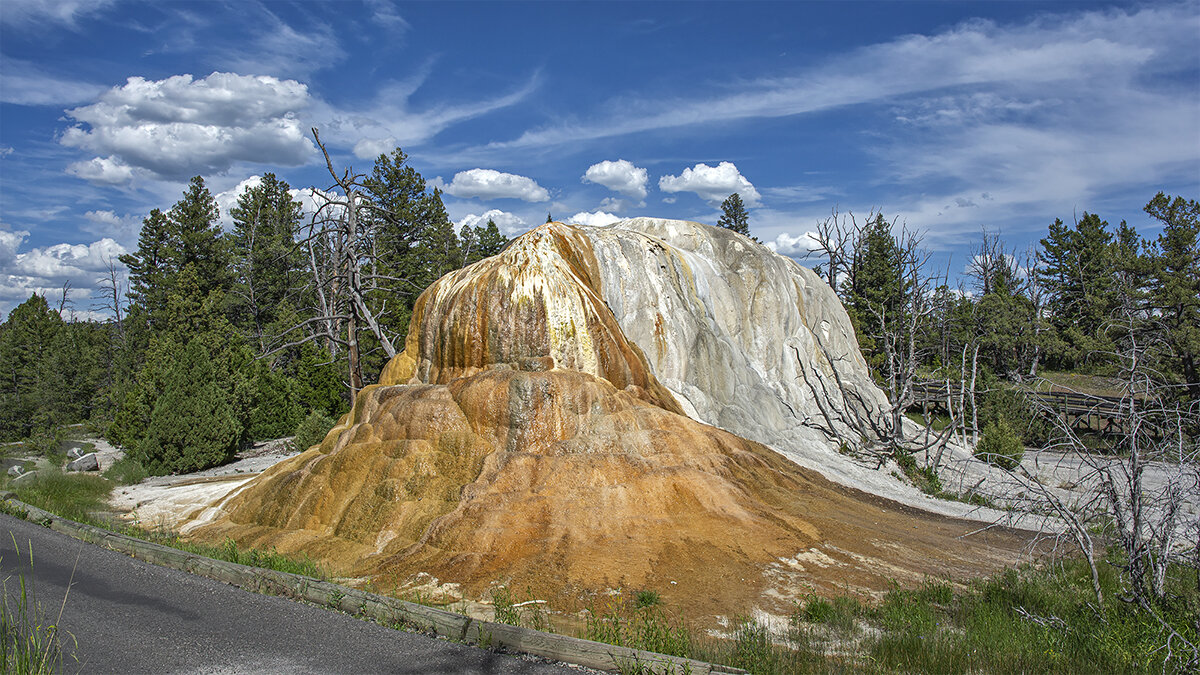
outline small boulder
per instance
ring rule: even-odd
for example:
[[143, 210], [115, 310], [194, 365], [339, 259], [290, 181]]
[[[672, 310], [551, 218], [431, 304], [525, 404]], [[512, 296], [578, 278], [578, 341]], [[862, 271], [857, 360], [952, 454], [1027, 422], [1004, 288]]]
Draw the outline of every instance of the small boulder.
[[8, 475], [12, 477], [16, 477], [21, 475], [25, 473], [24, 467], [20, 465], [13, 465], [7, 470]]
[[71, 447], [67, 452], [67, 458], [70, 460], [74, 460], [79, 459], [82, 455], [81, 449], [77, 447]]
[[94, 471], [99, 470], [99, 463], [96, 453], [92, 452], [82, 456], [68, 463], [66, 469], [69, 471]]

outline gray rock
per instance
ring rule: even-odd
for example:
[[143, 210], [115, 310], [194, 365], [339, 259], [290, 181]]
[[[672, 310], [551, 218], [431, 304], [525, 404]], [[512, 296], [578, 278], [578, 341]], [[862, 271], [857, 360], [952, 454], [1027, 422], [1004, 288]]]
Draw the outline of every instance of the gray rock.
[[96, 453], [88, 453], [68, 463], [66, 467], [68, 471], [95, 471], [99, 470], [99, 463]]
[[14, 477], [20, 476], [25, 473], [24, 467], [20, 465], [14, 465], [9, 468], [7, 472], [9, 476]]
[[68, 450], [67, 455], [68, 460], [75, 460], [81, 457], [82, 455], [81, 449], [77, 447], [73, 447]]

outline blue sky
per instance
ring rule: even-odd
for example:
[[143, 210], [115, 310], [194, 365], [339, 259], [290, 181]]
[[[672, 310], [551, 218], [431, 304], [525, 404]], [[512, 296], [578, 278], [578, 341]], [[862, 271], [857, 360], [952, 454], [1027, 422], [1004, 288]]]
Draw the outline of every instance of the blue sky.
[[74, 310], [85, 315], [108, 260], [135, 247], [141, 220], [151, 209], [174, 204], [190, 176], [202, 174], [226, 211], [240, 188], [271, 170], [298, 189], [330, 184], [308, 130], [318, 126], [338, 165], [368, 171], [375, 154], [400, 146], [429, 183], [442, 187], [449, 214], [459, 224], [493, 217], [510, 235], [553, 217], [590, 223], [645, 214], [716, 223], [721, 198], [736, 190], [749, 203], [751, 232], [784, 254], [803, 256], [809, 231], [834, 208], [863, 215], [874, 207], [922, 232], [937, 264], [959, 274], [983, 228], [996, 232], [1017, 252], [1036, 242], [1054, 218], [1094, 211], [1114, 224], [1125, 218], [1147, 236], [1156, 232], [1140, 209], [1158, 190], [1200, 199], [1200, 7], [1199, 3], [977, 2], [606, 3], [162, 2], [4, 0], [0, 10], [0, 313], [40, 291], [55, 303], [69, 280]]

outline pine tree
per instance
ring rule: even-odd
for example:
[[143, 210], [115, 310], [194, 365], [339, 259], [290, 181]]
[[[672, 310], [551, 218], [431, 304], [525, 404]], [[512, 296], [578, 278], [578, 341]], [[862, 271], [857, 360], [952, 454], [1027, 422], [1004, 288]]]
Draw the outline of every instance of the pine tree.
[[721, 203], [723, 214], [719, 219], [716, 225], [749, 237], [748, 216], [743, 201], [738, 193], [733, 193]]
[[1175, 378], [1186, 384], [1189, 398], [1200, 401], [1200, 292], [1200, 203], [1180, 197], [1171, 198], [1160, 191], [1145, 207], [1146, 212], [1163, 224], [1163, 230], [1156, 242], [1150, 295], [1153, 308], [1160, 316], [1164, 329], [1165, 342], [1169, 345]]
[[485, 227], [476, 226], [475, 233], [478, 243], [478, 247], [480, 259], [493, 256], [500, 253], [509, 240], [500, 231], [494, 220], [489, 218]]
[[160, 209], [155, 209], [143, 220], [136, 253], [120, 255], [119, 259], [129, 270], [130, 287], [129, 298], [141, 308], [152, 325], [155, 318], [166, 302], [167, 280], [173, 269], [174, 246], [171, 241], [170, 224], [166, 215]]
[[905, 285], [899, 247], [891, 231], [891, 225], [880, 213], [874, 218], [865, 225], [858, 247], [854, 252], [844, 294], [848, 312], [855, 327], [860, 345], [874, 367], [878, 367], [883, 354], [874, 341], [883, 335], [887, 323], [899, 323]]
[[1112, 235], [1108, 230], [1108, 224], [1096, 215], [1085, 212], [1073, 228], [1067, 228], [1060, 219], [1051, 224], [1048, 237], [1041, 240], [1042, 250], [1039, 254], [1041, 265], [1037, 274], [1048, 294], [1051, 323], [1060, 342], [1055, 355], [1064, 367], [1077, 367], [1093, 355], [1111, 350], [1111, 343], [1106, 336], [1105, 326], [1116, 302], [1112, 274], [1113, 262]]
[[194, 267], [198, 275], [202, 294], [227, 291], [232, 280], [231, 261], [227, 239], [223, 235], [218, 221], [219, 211], [216, 201], [207, 188], [201, 176], [192, 178], [181, 200], [174, 205], [168, 215], [171, 236], [169, 254], [173, 258], [171, 268], [176, 272], [189, 265]]
[[218, 380], [219, 373], [214, 367], [207, 348], [198, 337], [189, 342], [167, 375], [164, 388], [154, 406], [149, 426], [134, 455], [151, 474], [186, 473], [218, 465], [232, 458], [237, 449], [243, 430], [228, 399], [228, 391]]
[[235, 324], [246, 333], [258, 339], [261, 347], [265, 327], [275, 321], [278, 310], [286, 300], [293, 299], [299, 286], [299, 270], [301, 263], [294, 246], [295, 238], [301, 219], [301, 205], [291, 197], [289, 185], [271, 173], [266, 173], [259, 184], [245, 191], [230, 212], [234, 224], [231, 241], [236, 278], [232, 290], [232, 314]]
[[58, 313], [51, 309], [43, 296], [34, 293], [30, 298], [12, 310], [0, 330], [0, 437], [15, 439], [28, 437], [35, 429], [50, 427], [59, 422], [59, 410], [53, 404], [56, 392], [61, 386], [60, 378], [50, 367], [51, 348], [63, 325]]

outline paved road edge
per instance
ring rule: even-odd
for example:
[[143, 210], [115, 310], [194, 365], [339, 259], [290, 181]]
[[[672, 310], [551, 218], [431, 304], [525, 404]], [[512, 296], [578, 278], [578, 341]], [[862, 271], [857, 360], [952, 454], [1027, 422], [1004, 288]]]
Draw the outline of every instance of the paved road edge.
[[623, 647], [477, 619], [300, 575], [253, 567], [209, 558], [63, 518], [18, 500], [10, 493], [0, 491], [0, 500], [12, 510], [26, 512], [25, 519], [74, 538], [126, 554], [146, 562], [195, 574], [255, 592], [306, 600], [318, 605], [387, 623], [408, 623], [428, 632], [461, 642], [524, 653], [601, 670], [615, 671], [638, 665], [655, 673], [745, 673], [736, 668]]

